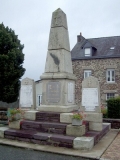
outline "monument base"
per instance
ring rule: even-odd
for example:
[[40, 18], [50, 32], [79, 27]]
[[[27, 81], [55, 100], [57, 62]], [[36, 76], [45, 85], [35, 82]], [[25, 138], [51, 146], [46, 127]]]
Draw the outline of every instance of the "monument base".
[[79, 107], [76, 105], [68, 106], [64, 106], [50, 105], [40, 105], [42, 106], [38, 107], [38, 110], [41, 111], [46, 111], [55, 112], [59, 112], [66, 113], [71, 112], [75, 110], [78, 110]]

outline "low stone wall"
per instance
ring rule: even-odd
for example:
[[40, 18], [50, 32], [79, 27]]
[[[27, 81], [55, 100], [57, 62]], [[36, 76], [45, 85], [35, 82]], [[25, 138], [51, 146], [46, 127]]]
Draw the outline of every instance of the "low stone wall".
[[8, 103], [0, 101], [0, 108], [18, 108], [19, 106], [19, 101], [14, 102], [12, 103]]
[[113, 119], [103, 118], [103, 122], [110, 123], [111, 123], [111, 128], [114, 129], [120, 129], [120, 119]]

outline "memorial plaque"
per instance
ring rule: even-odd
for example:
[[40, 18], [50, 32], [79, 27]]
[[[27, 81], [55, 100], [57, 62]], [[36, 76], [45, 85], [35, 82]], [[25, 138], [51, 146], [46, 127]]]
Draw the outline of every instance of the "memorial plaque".
[[59, 81], [50, 81], [52, 82], [48, 82], [46, 90], [47, 97], [46, 97], [48, 102], [51, 103], [56, 103], [60, 101], [61, 87], [61, 85]]
[[82, 93], [82, 106], [85, 106], [86, 111], [94, 111], [95, 110], [95, 106], [99, 106], [98, 101], [98, 89], [96, 88], [83, 88]]
[[20, 106], [23, 107], [31, 107], [32, 104], [33, 106], [33, 94], [32, 85], [21, 85], [20, 98]]
[[68, 85], [68, 102], [71, 103], [74, 101], [74, 84], [71, 82], [69, 82]]

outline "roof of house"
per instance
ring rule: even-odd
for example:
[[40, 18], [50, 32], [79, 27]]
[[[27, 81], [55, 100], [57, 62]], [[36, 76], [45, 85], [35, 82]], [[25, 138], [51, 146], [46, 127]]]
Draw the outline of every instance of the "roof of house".
[[[78, 41], [77, 43], [72, 50], [71, 53], [72, 60], [83, 59], [90, 59], [103, 58], [120, 57], [120, 36], [107, 37], [93, 38], [89, 39], [85, 39], [83, 36], [79, 35], [78, 37]], [[87, 56], [85, 57], [84, 51], [84, 47], [87, 43], [89, 48], [90, 44], [92, 48], [95, 48], [95, 51], [93, 55], [91, 56]]]
[[41, 78], [40, 80], [35, 81], [35, 83], [37, 83], [41, 82]]

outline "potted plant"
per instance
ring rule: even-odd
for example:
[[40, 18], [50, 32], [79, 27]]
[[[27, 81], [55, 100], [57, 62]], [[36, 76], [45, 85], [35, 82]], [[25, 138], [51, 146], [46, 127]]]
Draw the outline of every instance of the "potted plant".
[[84, 116], [85, 116], [83, 112], [75, 112], [74, 114], [73, 112], [72, 121], [72, 125], [78, 125], [76, 126], [82, 125]]
[[21, 119], [22, 115], [24, 112], [22, 110], [14, 108], [15, 109], [8, 109], [7, 115], [8, 119], [9, 122], [16, 121], [20, 119]]

